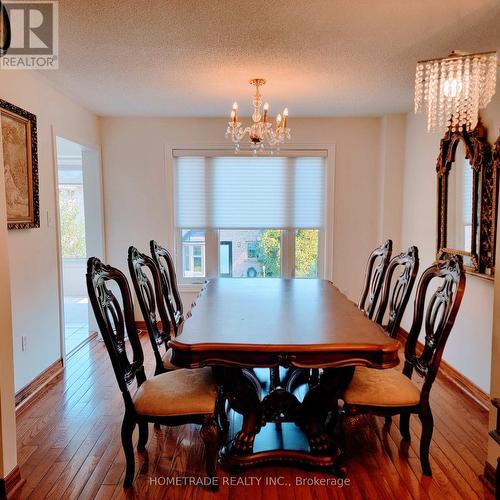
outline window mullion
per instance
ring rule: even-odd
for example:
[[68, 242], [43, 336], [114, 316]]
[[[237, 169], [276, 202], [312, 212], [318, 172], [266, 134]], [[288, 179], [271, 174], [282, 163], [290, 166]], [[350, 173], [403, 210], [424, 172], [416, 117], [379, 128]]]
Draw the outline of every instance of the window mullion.
[[178, 270], [181, 270], [180, 275], [181, 280], [184, 281], [183, 270], [183, 262], [182, 239], [182, 231], [180, 228], [176, 228], [175, 233], [174, 245], [175, 251], [174, 259], [176, 263]]
[[286, 219], [288, 228], [282, 231], [282, 265], [282, 278], [294, 278], [295, 258], [295, 242], [293, 226], [295, 221], [295, 198], [296, 166], [296, 158], [286, 158], [286, 176], [287, 180], [285, 184], [287, 203], [286, 202], [287, 210]]
[[295, 260], [294, 229], [286, 229], [282, 231], [281, 246], [281, 268], [282, 270], [281, 274], [283, 278], [290, 278], [294, 277]]
[[281, 261], [280, 265], [281, 271], [281, 278], [286, 278], [287, 276], [288, 267], [286, 263], [287, 261], [287, 251], [288, 253], [287, 244], [287, 233], [286, 229], [281, 231], [280, 246], [280, 255]]
[[325, 231], [323, 227], [318, 230], [318, 278], [323, 279], [327, 278], [326, 274], [325, 259], [325, 248], [326, 244], [325, 237]]

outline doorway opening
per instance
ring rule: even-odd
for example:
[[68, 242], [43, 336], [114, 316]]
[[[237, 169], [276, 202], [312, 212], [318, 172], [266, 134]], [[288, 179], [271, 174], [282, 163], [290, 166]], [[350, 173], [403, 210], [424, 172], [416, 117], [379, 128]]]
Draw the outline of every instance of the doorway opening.
[[60, 137], [56, 137], [57, 161], [57, 177], [60, 263], [62, 287], [61, 301], [63, 340], [63, 351], [65, 356], [73, 352], [93, 337], [97, 329], [90, 306], [86, 288], [86, 262], [89, 256], [103, 257], [103, 245], [100, 172], [98, 152], [94, 150]]

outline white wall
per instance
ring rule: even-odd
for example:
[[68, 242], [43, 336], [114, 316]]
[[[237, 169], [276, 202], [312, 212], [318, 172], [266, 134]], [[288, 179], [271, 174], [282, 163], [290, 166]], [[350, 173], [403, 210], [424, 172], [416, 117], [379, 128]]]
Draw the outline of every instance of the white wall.
[[[496, 258], [497, 276], [494, 286], [493, 330], [491, 368], [491, 398], [500, 398], [500, 230], [497, 230]], [[500, 92], [497, 87], [497, 92], [484, 114], [484, 122], [490, 133], [490, 141], [494, 141], [500, 136]], [[495, 469], [497, 465], [497, 458], [500, 457], [500, 445], [490, 436], [488, 436], [488, 461]], [[491, 405], [490, 417], [489, 422], [491, 431], [496, 428], [496, 410]]]
[[[129, 245], [133, 244], [144, 251], [148, 251], [148, 241], [153, 238], [172, 248], [173, 229], [169, 222], [171, 200], [167, 198], [166, 144], [184, 146], [223, 143], [226, 119], [200, 119], [102, 118], [101, 123], [105, 207], [107, 231], [106, 242], [108, 260], [115, 265], [126, 268], [126, 253]], [[333, 251], [333, 274], [336, 285], [355, 301], [361, 288], [365, 262], [368, 254], [379, 242], [379, 192], [373, 187], [379, 184], [380, 118], [329, 118], [325, 119], [294, 119], [291, 123], [293, 130], [293, 141], [297, 144], [335, 144], [335, 229]], [[190, 304], [193, 297], [186, 297], [186, 304]]]
[[383, 241], [389, 239], [393, 239], [393, 250], [396, 255], [402, 249], [401, 234], [402, 218], [401, 209], [403, 201], [404, 167], [406, 130], [406, 114], [392, 114], [383, 116], [381, 120], [380, 140], [381, 144], [380, 151], [380, 188], [379, 240]]
[[[8, 259], [7, 224], [5, 192], [2, 139], [0, 132], [0, 318], [0, 442], [0, 478], [5, 478], [10, 474], [17, 464], [16, 427], [14, 393], [14, 382], [12, 333], [10, 275]], [[1, 118], [0, 120], [0, 131], [1, 133]]]
[[[427, 133], [425, 115], [415, 115], [411, 113], [407, 114], [406, 134], [406, 158], [404, 168], [404, 182], [402, 216], [402, 246], [417, 245], [420, 252], [420, 270], [425, 269], [435, 259], [436, 243], [436, 194], [437, 184], [435, 167], [439, 151], [440, 134]], [[452, 366], [486, 392], [490, 392], [491, 353], [493, 304], [493, 282], [467, 274], [466, 289], [461, 307], [453, 330], [446, 346], [443, 358]], [[497, 97], [483, 114], [485, 123], [489, 130], [489, 141], [493, 144], [498, 134], [498, 125], [493, 126], [492, 117], [500, 118], [500, 102]], [[403, 320], [403, 328], [409, 328], [411, 320], [411, 307]]]
[[[496, 398], [500, 398], [500, 279], [495, 279], [494, 292], [493, 325], [491, 368], [491, 399]], [[492, 467], [497, 468], [497, 458], [500, 457], [500, 445], [490, 436], [488, 436], [488, 453], [487, 460]], [[489, 427], [490, 431], [496, 429], [497, 415], [497, 410], [490, 404]], [[496, 258], [497, 269], [500, 262], [500, 231], [497, 231]], [[500, 124], [500, 116], [497, 117], [497, 131]]]
[[[52, 126], [56, 133], [74, 141], [99, 148], [99, 129], [97, 117], [53, 89], [42, 76], [32, 71], [2, 71], [0, 82], [0, 97], [35, 114], [38, 121], [38, 136], [41, 224], [39, 229], [9, 231], [8, 237], [14, 338], [15, 384], [16, 390], [21, 389], [41, 372], [61, 357], [58, 289], [54, 165]], [[27, 335], [27, 351], [21, 352], [21, 335]]]

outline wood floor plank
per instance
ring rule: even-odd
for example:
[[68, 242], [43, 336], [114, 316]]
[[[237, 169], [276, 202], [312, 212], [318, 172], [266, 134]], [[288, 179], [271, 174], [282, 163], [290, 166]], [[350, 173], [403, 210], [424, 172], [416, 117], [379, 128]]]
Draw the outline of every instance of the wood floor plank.
[[411, 467], [406, 457], [402, 458], [400, 451], [401, 450], [393, 439], [389, 432], [389, 425], [383, 424], [381, 419], [377, 419], [372, 417], [369, 422], [378, 438], [380, 443], [380, 448], [377, 453], [381, 457], [387, 456], [388, 460], [387, 467], [393, 471], [393, 473], [398, 475], [400, 483], [407, 489], [409, 498], [428, 499], [429, 495], [425, 491], [421, 491], [419, 483], [419, 478], [415, 472]]
[[[95, 500], [110, 500], [114, 492], [115, 488], [115, 486], [106, 484], [102, 484], [97, 492], [95, 496]], [[81, 499], [85, 498], [82, 495]], [[91, 497], [86, 497], [89, 498], [93, 498]]]
[[[402, 443], [397, 418], [388, 427], [381, 418], [364, 416], [354, 425], [346, 430], [348, 476], [349, 483], [342, 486], [313, 486], [314, 481], [333, 477], [323, 473], [292, 468], [256, 468], [236, 477], [219, 470], [219, 492], [215, 495], [206, 489], [194, 485], [180, 486], [165, 485], [162, 481], [169, 478], [205, 477], [204, 447], [197, 426], [190, 425], [173, 428], [150, 426], [150, 436], [146, 453], [136, 453], [136, 476], [133, 488], [126, 491], [122, 487], [125, 463], [120, 440], [120, 428], [123, 411], [123, 403], [103, 344], [95, 339], [69, 358], [63, 373], [54, 379], [45, 394], [18, 415], [18, 451], [21, 474], [26, 482], [13, 498], [102, 500], [121, 499], [175, 500], [198, 499], [262, 500], [272, 498], [299, 500], [376, 499], [380, 498], [415, 499], [493, 499], [478, 479], [486, 458], [487, 412], [471, 402], [450, 383], [439, 378], [435, 382], [431, 398], [435, 421], [435, 431], [431, 447], [432, 478], [422, 476], [419, 457], [420, 422], [413, 416], [410, 423], [411, 443]], [[145, 347], [147, 374], [152, 375], [154, 362], [146, 337], [141, 337]], [[231, 485], [231, 479], [238, 478], [254, 478], [253, 486]], [[308, 479], [309, 483], [297, 485], [296, 477]], [[281, 487], [272, 483], [279, 477], [285, 482]], [[137, 429], [133, 439], [137, 443]]]

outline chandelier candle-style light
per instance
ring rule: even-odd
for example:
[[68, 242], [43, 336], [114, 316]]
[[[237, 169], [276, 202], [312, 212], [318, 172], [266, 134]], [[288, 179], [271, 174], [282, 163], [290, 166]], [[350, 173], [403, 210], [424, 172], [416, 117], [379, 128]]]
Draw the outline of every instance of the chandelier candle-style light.
[[468, 54], [454, 51], [446, 58], [422, 61], [417, 62], [415, 82], [415, 113], [420, 112], [425, 106], [427, 110], [427, 131], [432, 132], [443, 132], [450, 128], [454, 130], [460, 130], [465, 126], [468, 131], [472, 131], [476, 126], [480, 110], [487, 106], [495, 92], [497, 65], [497, 52], [491, 52]]
[[267, 82], [264, 79], [258, 78], [250, 80], [250, 84], [255, 86], [256, 90], [252, 100], [253, 104], [252, 125], [244, 127], [239, 120], [238, 113], [238, 103], [234, 101], [226, 132], [226, 138], [230, 138], [235, 145], [235, 151], [239, 150], [241, 142], [248, 133], [249, 142], [254, 152], [267, 146], [271, 148], [277, 148], [287, 140], [291, 138], [290, 129], [288, 126], [288, 108], [285, 108], [282, 115], [278, 114], [274, 123], [270, 118], [269, 113], [269, 105], [266, 101], [261, 112], [262, 98], [259, 88]]

